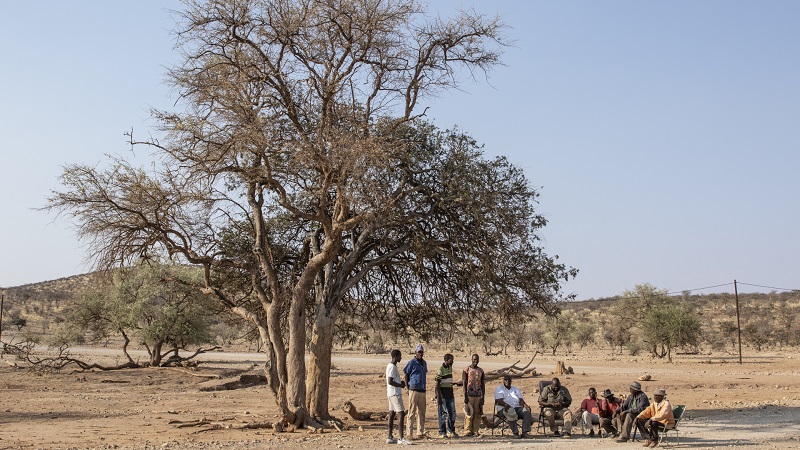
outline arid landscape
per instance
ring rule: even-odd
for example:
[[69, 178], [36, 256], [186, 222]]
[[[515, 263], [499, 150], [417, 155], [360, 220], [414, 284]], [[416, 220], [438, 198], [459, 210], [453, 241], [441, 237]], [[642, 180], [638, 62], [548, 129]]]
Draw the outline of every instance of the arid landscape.
[[[264, 358], [258, 354], [234, 353], [204, 354], [198, 369], [152, 368], [101, 372], [73, 371], [36, 375], [25, 369], [11, 367], [15, 360], [5, 354], [0, 370], [0, 448], [231, 448], [326, 448], [361, 449], [386, 447], [386, 423], [381, 420], [355, 421], [338, 408], [348, 399], [361, 411], [383, 412], [386, 408], [383, 372], [388, 356], [338, 353], [334, 359], [330, 409], [349, 426], [344, 431], [326, 430], [321, 434], [300, 430], [278, 433], [270, 428], [246, 428], [276, 420], [276, 408], [264, 385], [230, 390], [209, 390], [239, 379], [241, 374], [258, 374]], [[648, 374], [652, 380], [642, 382], [645, 393], [664, 386], [673, 405], [686, 404], [686, 415], [679, 426], [680, 436], [664, 446], [680, 448], [800, 448], [800, 361], [794, 353], [745, 354], [742, 366], [736, 356], [679, 355], [672, 364], [643, 357], [609, 356], [596, 351], [558, 357], [537, 355], [533, 363], [539, 375], [515, 381], [527, 398], [534, 398], [537, 381], [548, 378], [560, 359], [573, 368], [576, 374], [560, 376], [564, 385], [569, 388], [575, 400], [572, 409], [576, 408], [590, 386], [625, 393], [629, 382]], [[422, 448], [476, 449], [491, 448], [641, 448], [641, 443], [619, 444], [611, 440], [582, 437], [578, 428], [572, 440], [546, 438], [540, 435], [525, 441], [490, 435], [474, 438], [416, 440], [414, 444]], [[481, 364], [487, 371], [509, 365], [517, 360], [529, 360], [531, 354], [485, 358]], [[85, 359], [114, 361], [114, 352], [83, 349]], [[426, 426], [432, 436], [436, 435], [435, 408], [430, 397]], [[466, 367], [468, 355], [456, 354], [455, 370]], [[426, 355], [432, 369], [440, 364], [441, 354]], [[459, 407], [457, 426], [463, 426], [463, 417]], [[489, 383], [492, 390], [499, 382]]]
[[[537, 402], [541, 382], [557, 376], [571, 393], [574, 415], [590, 388], [627, 397], [632, 381], [686, 411], [661, 448], [800, 449], [800, 297], [797, 232], [800, 153], [796, 119], [800, 113], [800, 2], [684, 2], [337, 0], [165, 0], [138, 2], [4, 2], [0, 25], [6, 63], [0, 133], [5, 143], [0, 232], [0, 449], [236, 449], [372, 449], [388, 447], [385, 369], [393, 349], [428, 360], [426, 432], [407, 436], [417, 448], [459, 450], [516, 448], [579, 449], [643, 448], [643, 436], [625, 443], [573, 428], [572, 435], [547, 436]], [[444, 356], [458, 379], [474, 353], [489, 376], [483, 414], [493, 421], [494, 391], [510, 373], [533, 409], [534, 428], [529, 436], [505, 434], [493, 422], [469, 436], [439, 437], [433, 381]], [[457, 399], [457, 429], [464, 430], [464, 409]], [[408, 377], [417, 410], [417, 373]]]

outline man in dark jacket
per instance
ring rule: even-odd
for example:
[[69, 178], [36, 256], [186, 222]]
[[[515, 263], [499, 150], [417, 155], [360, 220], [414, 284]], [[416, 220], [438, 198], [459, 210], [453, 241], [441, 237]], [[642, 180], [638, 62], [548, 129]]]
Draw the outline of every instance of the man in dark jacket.
[[640, 413], [650, 405], [647, 395], [641, 389], [641, 384], [635, 380], [630, 386], [630, 395], [625, 399], [620, 408], [615, 411], [614, 416], [614, 426], [622, 435], [615, 441], [620, 442], [627, 442], [631, 437], [632, 428], [639, 413]]

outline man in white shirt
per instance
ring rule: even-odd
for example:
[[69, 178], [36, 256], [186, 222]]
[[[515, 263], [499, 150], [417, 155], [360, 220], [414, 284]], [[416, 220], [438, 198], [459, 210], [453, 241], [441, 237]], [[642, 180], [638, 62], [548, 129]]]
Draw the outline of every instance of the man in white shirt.
[[[387, 366], [385, 371], [387, 390], [387, 394], [390, 412], [388, 422], [389, 431], [388, 432], [387, 444], [396, 444], [409, 445], [412, 443], [404, 438], [404, 430], [405, 410], [402, 398], [402, 390], [405, 386], [405, 382], [400, 377], [397, 364], [401, 359], [401, 352], [396, 349], [391, 352], [392, 361]], [[399, 415], [399, 425], [398, 429], [400, 437], [398, 441], [393, 435], [394, 420], [396, 415]]]
[[[516, 387], [512, 387], [512, 378], [508, 375], [503, 376], [503, 385], [497, 387], [494, 392], [495, 404], [499, 414], [504, 414], [515, 437], [522, 438], [528, 438], [532, 423], [531, 407], [524, 401], [521, 391]], [[518, 434], [517, 418], [522, 418], [523, 422], [522, 427], [522, 433]]]

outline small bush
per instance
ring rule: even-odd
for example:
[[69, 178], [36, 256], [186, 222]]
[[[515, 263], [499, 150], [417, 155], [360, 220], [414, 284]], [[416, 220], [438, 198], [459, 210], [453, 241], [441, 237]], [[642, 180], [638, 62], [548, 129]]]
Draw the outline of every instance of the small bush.
[[630, 356], [638, 356], [641, 352], [643, 348], [641, 343], [637, 341], [629, 341], [625, 346]]

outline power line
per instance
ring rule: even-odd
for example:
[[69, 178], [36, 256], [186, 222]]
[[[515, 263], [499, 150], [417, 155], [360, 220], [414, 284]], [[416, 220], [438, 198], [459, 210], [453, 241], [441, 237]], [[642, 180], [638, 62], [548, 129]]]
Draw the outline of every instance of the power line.
[[[703, 287], [699, 288], [691, 289], [680, 290], [666, 293], [661, 295], [673, 296], [676, 295], [681, 295], [685, 292], [691, 292], [704, 290], [728, 286], [732, 286], [735, 284], [732, 282], [726, 283]], [[738, 285], [743, 285], [762, 288], [784, 291], [800, 291], [800, 289], [796, 289], [782, 288], [748, 283], [737, 281]], [[623, 295], [614, 295], [606, 298], [612, 299], [615, 298], [621, 298], [623, 297], [633, 299], [641, 299], [645, 298], [640, 296], [630, 297], [626, 297]]]
[[[669, 292], [665, 295], [670, 295], [683, 294], [683, 292], [690, 292], [708, 289], [720, 287], [733, 285], [733, 283], [723, 283], [725, 284], [721, 284], [710, 286], [693, 289], [690, 289], [672, 292]], [[738, 284], [742, 284], [744, 283], [740, 283]]]
[[787, 291], [796, 291], [800, 290], [800, 289], [794, 289], [782, 288], [753, 284], [747, 283], [739, 281], [737, 283], [741, 285], [745, 285], [749, 286], [758, 287], [776, 290]]

